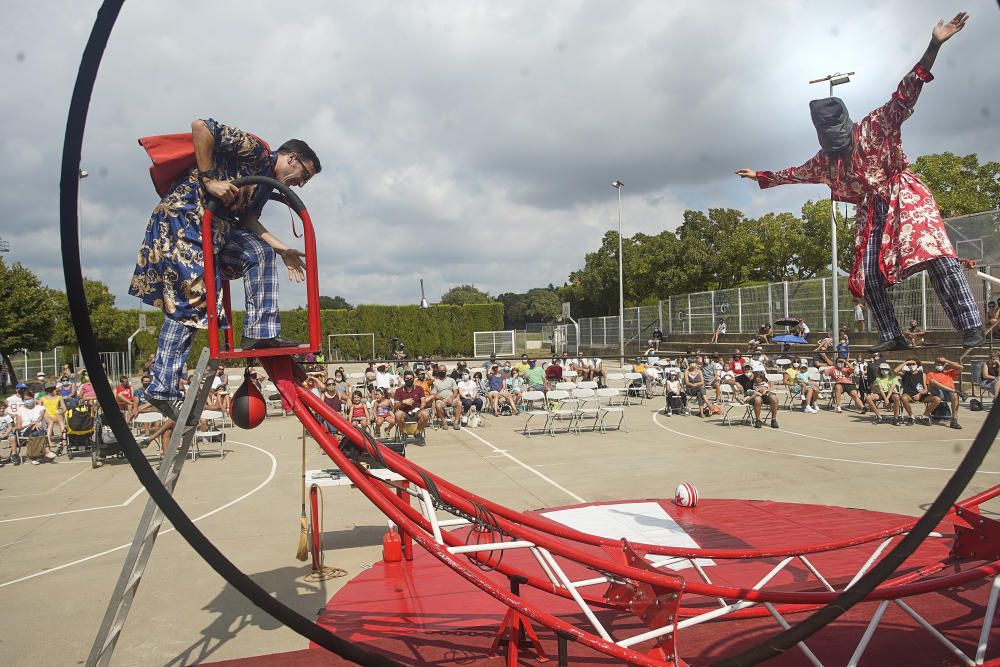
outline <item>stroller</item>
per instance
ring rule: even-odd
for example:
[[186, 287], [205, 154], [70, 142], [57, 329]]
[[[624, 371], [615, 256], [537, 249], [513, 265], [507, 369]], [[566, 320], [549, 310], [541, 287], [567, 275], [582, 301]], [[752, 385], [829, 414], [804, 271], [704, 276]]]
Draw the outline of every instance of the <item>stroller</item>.
[[66, 452], [68, 459], [72, 459], [76, 453], [87, 454], [93, 450], [96, 418], [94, 407], [81, 403], [67, 410], [65, 414], [66, 434], [67, 438], [66, 445]]
[[102, 420], [99, 416], [95, 421], [94, 436], [94, 444], [91, 450], [91, 459], [93, 468], [100, 467], [108, 457], [116, 457], [120, 458], [124, 456], [124, 450], [115, 437], [110, 427], [103, 426]]

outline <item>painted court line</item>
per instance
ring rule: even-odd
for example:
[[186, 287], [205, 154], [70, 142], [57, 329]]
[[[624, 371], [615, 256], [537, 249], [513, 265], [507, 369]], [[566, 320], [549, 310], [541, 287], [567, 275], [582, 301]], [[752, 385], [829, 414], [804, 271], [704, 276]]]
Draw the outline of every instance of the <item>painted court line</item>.
[[586, 503], [587, 501], [576, 494], [570, 491], [534, 468], [507, 453], [506, 450], [502, 450], [465, 427], [460, 430], [470, 435], [491, 448], [495, 454], [502, 455], [535, 475], [544, 481], [555, 487], [580, 503]]
[[[731, 444], [694, 435], [676, 431], [664, 425], [657, 419], [658, 413], [654, 411], [652, 418], [654, 424], [667, 431], [683, 437], [690, 438], [725, 447], [774, 455], [834, 462], [838, 462], [885, 467], [919, 470], [953, 472], [954, 468], [948, 468], [891, 463], [802, 454]], [[1000, 471], [993, 471], [979, 470], [976, 474], [991, 475], [1000, 475]]]
[[0, 520], [0, 523], [4, 523], [43, 518], [99, 510], [123, 508], [127, 506], [137, 497], [144, 492], [145, 488], [140, 488], [121, 504], [84, 508], [44, 514]]
[[802, 437], [809, 438], [842, 445], [890, 444], [907, 443], [922, 443], [965, 442], [971, 442], [973, 438], [958, 438], [944, 439], [922, 440], [904, 440], [904, 439], [885, 441], [863, 441], [853, 442], [841, 441], [803, 433], [794, 432], [786, 429], [781, 429], [785, 433], [796, 435]]
[[[234, 505], [254, 494], [265, 486], [274, 478], [277, 468], [277, 459], [269, 452], [251, 444], [227, 439], [227, 443], [243, 445], [261, 452], [268, 456], [271, 461], [271, 469], [266, 479], [254, 488], [241, 496], [217, 508], [195, 518], [191, 521], [196, 522], [209, 517]], [[12, 580], [0, 583], [0, 588], [2, 588], [77, 565], [132, 546], [129, 542], [85, 557]], [[159, 536], [175, 531], [173, 526], [160, 531]]]

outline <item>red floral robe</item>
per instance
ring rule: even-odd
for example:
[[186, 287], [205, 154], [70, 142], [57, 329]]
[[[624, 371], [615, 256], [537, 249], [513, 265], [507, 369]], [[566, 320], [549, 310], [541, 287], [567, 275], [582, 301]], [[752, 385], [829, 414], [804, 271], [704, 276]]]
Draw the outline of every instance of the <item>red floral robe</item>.
[[863, 259], [871, 230], [876, 198], [887, 201], [888, 211], [883, 228], [879, 265], [888, 286], [892, 285], [922, 270], [925, 263], [936, 258], [957, 256], [946, 234], [939, 210], [928, 187], [908, 169], [908, 161], [901, 148], [901, 123], [910, 116], [923, 84], [934, 79], [929, 72], [917, 64], [902, 80], [890, 100], [855, 125], [854, 144], [850, 165], [841, 163], [831, 176], [826, 154], [822, 150], [803, 165], [776, 172], [764, 171], [756, 172], [761, 189], [789, 183], [824, 183], [831, 188], [834, 200], [856, 204], [855, 233], [855, 258], [849, 281], [851, 292], [860, 298], [864, 295]]

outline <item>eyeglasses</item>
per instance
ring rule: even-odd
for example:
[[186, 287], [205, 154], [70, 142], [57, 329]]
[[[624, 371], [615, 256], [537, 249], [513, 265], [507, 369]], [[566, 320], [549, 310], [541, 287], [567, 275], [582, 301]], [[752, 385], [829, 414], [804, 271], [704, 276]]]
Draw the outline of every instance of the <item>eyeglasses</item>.
[[301, 167], [304, 177], [302, 183], [304, 186], [312, 178], [314, 174], [310, 172], [304, 161], [296, 154], [295, 159]]

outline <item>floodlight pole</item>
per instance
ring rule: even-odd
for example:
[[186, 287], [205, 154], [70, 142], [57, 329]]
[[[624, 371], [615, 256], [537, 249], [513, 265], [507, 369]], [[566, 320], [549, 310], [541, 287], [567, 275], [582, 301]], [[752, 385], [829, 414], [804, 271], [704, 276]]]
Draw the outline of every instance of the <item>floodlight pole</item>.
[[[834, 341], [838, 341], [839, 329], [839, 320], [838, 255], [836, 205], [834, 200], [833, 189], [831, 185], [831, 272], [832, 306], [833, 312], [830, 336]], [[829, 96], [833, 98], [833, 90], [835, 86], [850, 82], [850, 76], [856, 73], [852, 71], [847, 73], [833, 73], [822, 78], [810, 81], [810, 84], [819, 83], [825, 81], [829, 83]]]
[[623, 256], [622, 233], [622, 221], [621, 192], [624, 184], [618, 180], [614, 180], [611, 185], [617, 190], [618, 198], [618, 248], [619, 298], [619, 328], [620, 366], [624, 369], [625, 357], [624, 326], [623, 274]]

